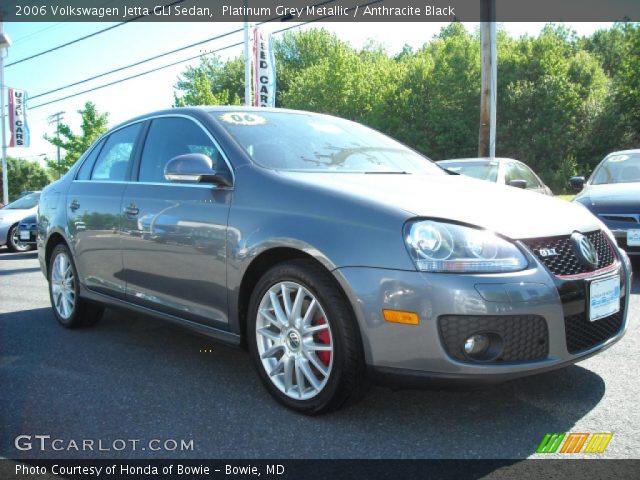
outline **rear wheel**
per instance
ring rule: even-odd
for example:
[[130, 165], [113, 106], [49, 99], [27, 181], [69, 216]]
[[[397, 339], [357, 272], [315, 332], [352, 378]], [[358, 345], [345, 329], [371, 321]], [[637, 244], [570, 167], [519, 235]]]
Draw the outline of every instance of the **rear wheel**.
[[68, 247], [62, 243], [53, 248], [49, 261], [49, 270], [48, 274], [50, 299], [56, 319], [65, 327], [70, 328], [92, 325], [99, 321], [104, 311], [103, 307], [89, 303], [79, 296], [79, 287], [77, 271]]
[[259, 281], [252, 295], [249, 312], [248, 333], [251, 354], [263, 382], [271, 394], [279, 401], [289, 407], [308, 414], [315, 414], [339, 408], [349, 401], [357, 400], [366, 384], [362, 349], [355, 320], [347, 303], [330, 274], [312, 262], [297, 260], [273, 267]]
[[7, 242], [7, 246], [10, 251], [15, 252], [23, 252], [31, 250], [33, 246], [29, 244], [25, 244], [21, 242], [19, 238], [18, 225], [16, 224], [11, 227], [8, 233]]

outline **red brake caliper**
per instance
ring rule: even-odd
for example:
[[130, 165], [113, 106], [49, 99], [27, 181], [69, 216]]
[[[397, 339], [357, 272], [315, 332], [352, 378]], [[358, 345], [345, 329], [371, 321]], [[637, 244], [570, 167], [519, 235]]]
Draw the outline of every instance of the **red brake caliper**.
[[[331, 344], [330, 343], [330, 338], [328, 330], [325, 329], [319, 332], [314, 335], [314, 340], [319, 343], [327, 345]], [[318, 351], [316, 353], [319, 359], [324, 365], [328, 366], [330, 362], [331, 358], [331, 351]], [[323, 316], [314, 323], [317, 325], [321, 325], [327, 323]]]

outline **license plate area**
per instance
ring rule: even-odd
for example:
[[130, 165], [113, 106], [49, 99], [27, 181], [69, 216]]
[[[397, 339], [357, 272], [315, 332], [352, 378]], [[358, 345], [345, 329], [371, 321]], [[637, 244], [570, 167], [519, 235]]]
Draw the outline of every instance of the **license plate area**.
[[24, 231], [24, 230], [19, 232], [19, 236], [20, 240], [30, 240], [30, 235], [31, 237], [30, 231]]
[[589, 320], [593, 322], [617, 313], [620, 309], [620, 275], [614, 276], [592, 281], [589, 286]]
[[640, 229], [631, 229], [627, 231], [627, 245], [630, 246], [640, 246]]

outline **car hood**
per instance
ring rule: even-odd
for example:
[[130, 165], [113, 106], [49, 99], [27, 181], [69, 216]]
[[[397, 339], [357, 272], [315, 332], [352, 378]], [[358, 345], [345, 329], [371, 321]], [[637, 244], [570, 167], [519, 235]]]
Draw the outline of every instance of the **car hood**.
[[30, 209], [8, 209], [4, 208], [0, 210], [0, 227], [8, 224], [12, 224], [21, 220], [25, 217], [31, 214], [35, 214], [37, 211], [37, 207], [34, 207]]
[[632, 183], [609, 184], [597, 185], [589, 185], [575, 199], [592, 210], [600, 213], [604, 212], [613, 213], [640, 213], [640, 182]]
[[498, 185], [464, 176], [452, 175], [445, 176], [392, 174], [320, 173], [287, 172], [281, 174], [298, 182], [308, 183], [342, 195], [355, 196], [370, 203], [396, 207], [411, 216], [447, 219], [478, 226], [514, 239], [520, 239], [569, 234], [574, 231], [592, 231], [601, 227], [601, 222], [582, 206], [536, 193], [507, 186]]

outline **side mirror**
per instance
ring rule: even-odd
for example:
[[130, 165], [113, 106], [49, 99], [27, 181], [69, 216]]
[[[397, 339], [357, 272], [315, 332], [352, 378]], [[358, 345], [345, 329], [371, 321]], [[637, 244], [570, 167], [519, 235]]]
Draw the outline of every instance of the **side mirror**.
[[575, 177], [571, 177], [569, 181], [572, 189], [575, 191], [579, 191], [583, 189], [585, 182], [585, 177], [583, 176], [573, 176]]
[[518, 188], [525, 189], [527, 188], [527, 181], [525, 180], [519, 179], [509, 180], [508, 185], [510, 186]]
[[191, 153], [177, 156], [171, 159], [166, 165], [164, 171], [164, 175], [167, 180], [171, 182], [182, 183], [207, 183], [227, 187], [232, 186], [232, 181], [226, 172], [218, 172], [213, 169], [213, 162], [211, 158], [206, 155], [198, 153]]

